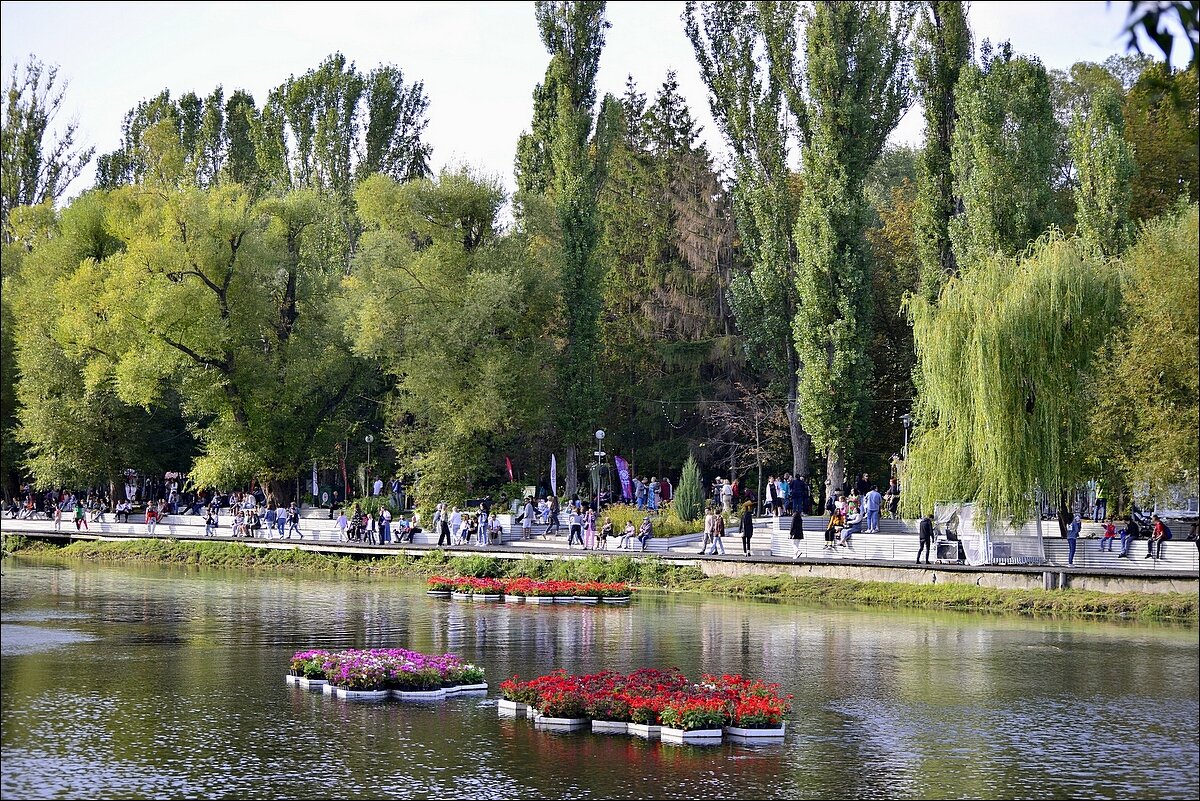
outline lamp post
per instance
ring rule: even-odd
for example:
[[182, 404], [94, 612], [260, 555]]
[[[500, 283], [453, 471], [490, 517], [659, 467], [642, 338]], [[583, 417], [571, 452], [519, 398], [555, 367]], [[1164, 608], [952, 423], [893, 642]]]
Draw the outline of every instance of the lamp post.
[[604, 430], [598, 429], [595, 433], [597, 444], [597, 449], [595, 454], [597, 459], [597, 477], [595, 513], [598, 519], [600, 508], [600, 503], [602, 483], [602, 468], [605, 454], [603, 450], [603, 441], [605, 434]]
[[912, 424], [912, 420], [911, 415], [907, 413], [901, 416], [901, 420], [904, 427], [904, 444], [903, 453], [905, 461], [907, 460], [907, 455], [909, 434], [909, 430]]
[[[366, 481], [370, 482], [371, 478], [370, 473], [371, 466], [370, 451], [371, 444], [373, 441], [373, 435], [368, 434], [363, 438], [367, 446], [366, 475]], [[371, 489], [368, 482], [368, 485], [365, 489], [364, 493], [370, 495]]]

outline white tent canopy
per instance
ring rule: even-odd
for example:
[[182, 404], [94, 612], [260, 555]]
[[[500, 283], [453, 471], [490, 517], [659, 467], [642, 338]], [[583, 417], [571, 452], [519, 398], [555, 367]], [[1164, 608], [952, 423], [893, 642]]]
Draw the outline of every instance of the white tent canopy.
[[1007, 520], [985, 519], [973, 504], [938, 504], [935, 508], [935, 520], [938, 527], [949, 533], [953, 532], [961, 543], [968, 564], [975, 566], [994, 564], [1041, 564], [1046, 562], [1041, 521], [1037, 516], [1018, 528]]

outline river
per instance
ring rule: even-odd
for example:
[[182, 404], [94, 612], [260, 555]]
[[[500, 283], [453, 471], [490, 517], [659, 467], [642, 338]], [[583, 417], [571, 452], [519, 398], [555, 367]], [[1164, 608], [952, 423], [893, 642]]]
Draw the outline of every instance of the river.
[[[245, 571], [56, 563], [6, 559], [0, 584], [1, 794], [5, 797], [329, 797], [810, 798], [1196, 797], [1200, 792], [1200, 652], [1196, 627], [798, 605], [646, 593], [628, 607], [534, 606], [431, 600], [420, 581], [267, 575]], [[671, 666], [697, 679], [702, 673], [738, 673], [775, 682], [795, 697], [786, 742], [775, 746], [677, 747], [630, 737], [540, 732], [524, 720], [498, 719], [494, 702], [501, 679], [542, 674], [560, 666], [571, 672]], [[429, 653], [450, 651], [487, 668], [491, 694], [429, 705], [349, 703], [284, 685], [290, 653], [309, 648], [402, 646]]]

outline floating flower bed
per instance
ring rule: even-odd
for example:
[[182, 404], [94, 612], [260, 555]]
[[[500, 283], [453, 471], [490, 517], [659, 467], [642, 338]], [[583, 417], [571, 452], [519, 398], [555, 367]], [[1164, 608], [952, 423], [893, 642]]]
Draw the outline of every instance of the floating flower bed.
[[739, 742], [763, 738], [783, 738], [784, 720], [791, 705], [791, 695], [779, 696], [778, 685], [746, 679], [738, 675], [705, 676], [696, 684], [677, 671], [642, 669], [627, 675], [609, 671], [583, 676], [571, 675], [562, 670], [526, 681], [516, 676], [500, 684], [502, 697], [497, 710], [510, 716], [522, 709], [538, 709], [537, 722], [555, 721], [553, 725], [577, 727], [591, 722], [593, 732], [624, 733], [681, 744], [718, 744], [724, 734], [737, 735]]
[[354, 649], [337, 652], [318, 650], [299, 651], [292, 657], [287, 682], [314, 687], [326, 685], [327, 693], [348, 700], [376, 701], [391, 697], [403, 700], [434, 700], [462, 692], [487, 691], [483, 669], [450, 654], [432, 656], [400, 648], [394, 649]]
[[498, 600], [502, 598], [508, 602], [549, 603], [628, 603], [633, 589], [623, 583], [585, 582], [558, 580], [537, 580], [529, 578], [498, 579], [467, 577], [453, 577], [435, 576], [428, 579], [428, 594], [441, 597], [447, 596], [459, 600]]

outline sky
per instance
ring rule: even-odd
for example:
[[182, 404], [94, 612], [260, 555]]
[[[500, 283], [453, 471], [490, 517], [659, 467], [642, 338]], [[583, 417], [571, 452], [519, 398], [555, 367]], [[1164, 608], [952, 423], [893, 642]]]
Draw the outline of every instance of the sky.
[[[220, 84], [226, 95], [243, 88], [261, 105], [270, 89], [340, 51], [364, 73], [383, 63], [399, 66], [408, 81], [422, 80], [430, 102], [425, 140], [433, 146], [433, 169], [468, 165], [484, 174], [499, 176], [511, 191], [516, 139], [530, 124], [533, 88], [543, 77], [549, 57], [538, 38], [531, 2], [280, 3], [262, 2], [112, 3], [4, 2], [0, 5], [0, 56], [7, 86], [14, 64], [23, 67], [30, 54], [59, 68], [59, 78], [69, 82], [61, 118], [78, 120], [78, 140], [104, 154], [118, 147], [122, 116], [139, 102], [167, 88], [175, 98], [191, 90], [204, 97]], [[709, 112], [707, 96], [680, 20], [683, 2], [616, 2], [608, 3], [609, 29], [598, 78], [599, 96], [622, 93], [629, 74], [651, 98], [671, 68], [712, 152], [720, 156], [726, 151]], [[1128, 3], [1093, 2], [972, 2], [969, 15], [976, 42], [1010, 40], [1016, 52], [1037, 55], [1050, 68], [1066, 68], [1078, 61], [1100, 61], [1126, 48], [1121, 33]], [[921, 112], [911, 108], [892, 136], [892, 142], [915, 144], [922, 139]], [[67, 191], [72, 197], [93, 184], [91, 167]]]

